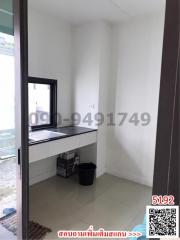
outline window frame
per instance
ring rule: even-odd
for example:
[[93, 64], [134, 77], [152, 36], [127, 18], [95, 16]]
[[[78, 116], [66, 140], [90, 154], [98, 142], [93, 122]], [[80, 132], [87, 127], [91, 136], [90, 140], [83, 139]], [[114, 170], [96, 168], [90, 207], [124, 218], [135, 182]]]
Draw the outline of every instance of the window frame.
[[28, 77], [28, 83], [41, 84], [51, 85], [50, 86], [50, 124], [44, 124], [35, 126], [31, 126], [32, 130], [32, 131], [45, 129], [52, 128], [56, 128], [57, 126], [57, 80], [44, 78], [34, 77]]

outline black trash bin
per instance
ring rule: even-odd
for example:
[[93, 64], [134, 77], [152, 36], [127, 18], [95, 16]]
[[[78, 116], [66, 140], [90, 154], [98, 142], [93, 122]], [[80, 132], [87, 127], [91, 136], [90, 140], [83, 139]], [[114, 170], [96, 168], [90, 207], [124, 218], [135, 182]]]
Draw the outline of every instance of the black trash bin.
[[91, 163], [82, 163], [81, 165], [80, 163], [78, 167], [79, 171], [79, 181], [80, 185], [87, 186], [92, 185], [94, 181], [96, 166], [95, 164]]

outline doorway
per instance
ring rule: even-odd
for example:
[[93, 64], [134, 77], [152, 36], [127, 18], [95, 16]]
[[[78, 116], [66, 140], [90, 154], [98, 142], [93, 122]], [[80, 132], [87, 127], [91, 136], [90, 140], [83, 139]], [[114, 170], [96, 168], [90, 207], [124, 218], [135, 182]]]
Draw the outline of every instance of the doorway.
[[26, 100], [26, 69], [26, 56], [27, 48], [22, 36], [24, 32], [20, 19], [25, 23], [27, 14], [25, 12], [25, 1], [14, 0], [2, 0], [0, 4], [0, 85], [0, 113], [1, 117], [0, 122], [0, 239], [27, 239], [27, 225], [28, 217], [27, 198], [28, 190], [26, 182], [28, 178], [28, 169], [25, 165], [28, 160], [28, 153], [26, 133], [28, 128], [26, 122], [26, 110], [28, 106]]

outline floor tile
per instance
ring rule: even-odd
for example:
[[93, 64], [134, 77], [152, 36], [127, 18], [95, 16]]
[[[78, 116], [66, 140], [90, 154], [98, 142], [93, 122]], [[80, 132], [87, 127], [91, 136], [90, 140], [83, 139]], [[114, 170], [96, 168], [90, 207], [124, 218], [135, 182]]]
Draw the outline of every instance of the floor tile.
[[0, 239], [3, 240], [17, 240], [17, 237], [10, 232], [5, 229], [5, 228], [0, 225]]
[[57, 176], [41, 183], [35, 185], [30, 188], [30, 215], [31, 219], [51, 228], [53, 232], [47, 235], [46, 240], [57, 239], [57, 230], [85, 230], [92, 224], [96, 230], [102, 227], [108, 230], [129, 230], [137, 224], [143, 219], [145, 206], [149, 203], [151, 194], [151, 189], [147, 187], [125, 180], [106, 174], [96, 180], [93, 186], [85, 187], [79, 185], [77, 177], [66, 179], [61, 178]]

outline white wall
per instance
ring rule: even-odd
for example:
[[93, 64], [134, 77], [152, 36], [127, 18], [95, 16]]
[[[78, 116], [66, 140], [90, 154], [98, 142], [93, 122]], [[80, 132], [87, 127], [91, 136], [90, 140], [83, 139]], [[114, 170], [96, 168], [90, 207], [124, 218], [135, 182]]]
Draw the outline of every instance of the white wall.
[[[98, 128], [97, 144], [92, 152], [97, 152], [96, 159], [93, 158], [94, 154], [89, 155], [89, 150], [86, 148], [79, 152], [84, 158], [97, 163], [97, 176], [102, 175], [106, 170], [106, 160], [107, 152], [106, 154], [107, 140], [107, 129], [106, 124], [98, 127], [96, 124], [95, 117], [96, 113], [101, 112], [106, 116], [108, 105], [108, 92], [110, 80], [110, 52], [111, 42], [110, 44], [111, 29], [109, 24], [102, 21], [96, 22], [83, 23], [73, 28], [73, 67], [74, 99], [74, 112], [79, 113], [81, 117], [81, 121], [80, 126], [94, 128]], [[83, 122], [83, 118], [89, 113], [91, 114], [92, 123], [90, 124]]]
[[109, 105], [110, 101], [110, 96], [109, 92], [111, 88], [111, 58], [112, 54], [111, 53], [112, 49], [111, 34], [112, 32], [111, 25], [105, 22], [101, 22], [100, 35], [100, 62], [99, 91], [99, 95], [98, 112], [104, 115], [104, 123], [98, 127], [97, 144], [97, 176], [100, 176], [104, 174], [107, 170], [107, 165], [106, 167], [107, 162], [108, 150], [108, 141], [107, 143], [108, 138], [107, 115], [111, 110]]
[[[49, 78], [58, 80], [58, 98], [57, 107], [58, 112], [62, 114], [63, 119], [66, 118], [70, 118], [72, 110], [72, 77], [71, 73], [72, 67], [72, 48], [71, 27], [68, 23], [57, 20], [57, 19], [37, 11], [29, 7], [29, 26], [28, 30], [29, 38], [29, 76]], [[70, 122], [64, 122], [63, 125], [68, 125]]]
[[82, 24], [73, 28], [73, 86], [74, 92], [73, 97], [74, 97], [73, 101], [74, 105], [72, 110], [80, 114], [81, 118], [80, 126], [94, 128], [96, 128], [94, 120], [92, 124], [85, 123], [83, 120], [86, 115], [90, 113], [92, 117], [98, 112], [99, 90], [100, 60], [100, 40], [99, 23], [95, 22], [88, 23]]
[[57, 156], [55, 156], [50, 158], [49, 158], [38, 161], [39, 162], [31, 163], [29, 166], [29, 184], [32, 185], [47, 179], [52, 177], [56, 175], [56, 162]]
[[[29, 38], [29, 76], [40, 77], [54, 79], [58, 80], [58, 92], [57, 109], [59, 113], [61, 113], [63, 119], [66, 118], [70, 118], [72, 110], [72, 77], [71, 73], [72, 67], [72, 42], [71, 27], [68, 23], [60, 21], [52, 17], [37, 11], [29, 7], [29, 32], [28, 30]], [[34, 164], [30, 164], [30, 184], [38, 182], [51, 177], [56, 174], [56, 157], [47, 159]], [[66, 121], [65, 121], [62, 125], [67, 125], [71, 123]]]
[[[117, 126], [109, 129], [108, 146], [108, 154], [107, 171], [119, 177], [124, 178], [147, 185], [152, 186], [154, 162], [155, 149], [158, 103], [162, 49], [163, 36], [164, 14], [157, 14], [155, 15], [142, 17], [120, 24], [113, 27], [113, 38], [112, 73], [113, 97], [111, 100], [111, 106], [114, 107], [114, 114], [121, 112], [127, 112], [129, 117], [135, 112], [141, 113], [146, 112], [150, 113], [151, 117], [151, 124], [145, 127], [141, 126], [135, 126], [127, 121], [124, 123], [122, 127]], [[119, 122], [119, 118], [117, 118], [117, 123]]]

